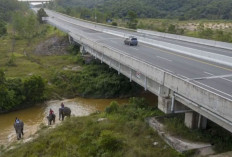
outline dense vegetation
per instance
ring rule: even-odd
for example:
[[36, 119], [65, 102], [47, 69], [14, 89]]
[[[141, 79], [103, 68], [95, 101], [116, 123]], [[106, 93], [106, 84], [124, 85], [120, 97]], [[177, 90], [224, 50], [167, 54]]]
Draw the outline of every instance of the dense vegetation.
[[[153, 1], [149, 0], [122, 0], [118, 1], [110, 0], [97, 0], [93, 1], [89, 0], [84, 1], [80, 0], [57, 0], [48, 6], [50, 9], [54, 9], [60, 12], [73, 16], [92, 21], [103, 23], [109, 23], [114, 26], [126, 27], [133, 29], [145, 29], [194, 37], [227, 42], [232, 42], [232, 31], [231, 33], [232, 24], [228, 20], [232, 18], [232, 12], [230, 8], [232, 8], [232, 1], [228, 0], [216, 1], [218, 0], [166, 0], [162, 1], [158, 0]], [[216, 20], [222, 20], [220, 21], [214, 21]]]
[[[144, 123], [144, 118], [150, 116], [159, 115], [163, 114], [156, 108], [148, 107], [144, 99], [132, 98], [128, 105], [118, 106], [117, 102], [112, 102], [110, 106], [106, 110], [106, 112], [100, 113], [96, 113], [87, 117], [74, 117], [70, 119], [66, 119], [66, 121], [54, 129], [45, 129], [48, 127], [44, 126], [40, 132], [40, 136], [33, 141], [22, 145], [19, 147], [4, 154], [3, 157], [12, 156], [64, 156], [97, 157], [129, 157], [142, 156], [147, 157], [151, 156], [170, 157], [185, 156], [178, 153], [172, 149], [166, 144], [163, 141], [159, 136], [157, 132], [155, 132]], [[158, 143], [157, 145], [153, 145], [154, 141]]]
[[7, 22], [11, 21], [11, 16], [12, 18], [11, 14], [23, 9], [23, 7], [26, 11], [26, 6], [23, 4], [18, 4], [20, 3], [16, 0], [0, 0], [0, 37], [6, 34], [7, 32]]
[[[64, 6], [70, 14], [70, 8], [76, 8], [71, 11], [82, 13], [87, 11], [82, 8], [87, 8], [94, 11], [95, 6], [98, 11], [105, 14], [105, 16], [114, 17], [126, 17], [129, 11], [134, 11], [139, 17], [154, 18], [178, 18], [182, 20], [187, 19], [232, 19], [232, 10], [231, 12], [232, 4], [232, 0], [173, 0], [117, 0], [119, 1], [111, 0], [69, 0], [56, 0], [56, 3], [61, 6]], [[90, 13], [87, 14], [91, 15]]]
[[135, 95], [139, 91], [140, 87], [134, 82], [131, 83], [128, 78], [122, 75], [118, 75], [117, 71], [109, 68], [106, 64], [102, 64], [96, 60], [92, 60], [90, 64], [84, 65], [83, 62], [83, 58], [77, 53], [74, 57], [77, 62], [77, 64], [81, 65], [82, 69], [78, 72], [68, 71], [56, 71], [53, 75], [51, 79], [52, 84], [56, 86], [58, 92], [62, 95], [66, 97], [73, 97], [77, 95], [84, 97], [106, 98], [119, 97], [127, 97], [131, 95]]
[[[38, 24], [36, 19], [34, 15], [27, 9], [27, 5], [24, 3], [20, 3], [16, 0], [10, 0], [12, 1], [4, 0], [0, 0], [0, 32], [1, 42], [3, 42], [5, 38], [9, 37], [11, 41], [11, 48], [7, 52], [1, 51], [0, 52], [1, 59], [5, 60], [7, 56], [6, 66], [15, 66], [15, 60], [14, 51], [16, 40], [23, 39], [27, 39], [29, 44], [31, 39], [40, 33], [38, 28]], [[5, 70], [1, 69], [0, 70], [0, 113], [9, 111], [29, 106], [36, 103], [41, 101], [44, 99], [45, 85], [45, 81], [40, 76], [34, 75], [23, 79], [18, 77], [14, 78], [6, 78], [5, 74]], [[7, 32], [8, 26], [8, 23], [12, 29]], [[8, 46], [1, 45], [1, 49]], [[3, 54], [7, 54], [6, 56]]]
[[0, 113], [29, 106], [41, 101], [44, 99], [45, 85], [45, 81], [39, 76], [32, 76], [24, 80], [23, 80], [19, 78], [11, 79], [6, 79], [2, 70], [0, 70]]
[[11, 21], [12, 13], [14, 13], [20, 11], [27, 11], [28, 9], [27, 5], [24, 3], [19, 2], [16, 0], [0, 0], [0, 20], [3, 21], [7, 22]]

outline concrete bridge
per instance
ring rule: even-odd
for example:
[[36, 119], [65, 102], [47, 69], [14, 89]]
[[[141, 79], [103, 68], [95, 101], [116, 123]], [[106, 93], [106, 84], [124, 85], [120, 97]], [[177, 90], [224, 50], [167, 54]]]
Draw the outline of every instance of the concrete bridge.
[[[191, 128], [205, 128], [207, 124], [208, 119], [216, 123], [226, 129], [232, 132], [232, 68], [229, 63], [232, 63], [232, 45], [225, 43], [192, 38], [187, 41], [187, 39], [169, 37], [167, 33], [165, 36], [167, 37], [155, 35], [149, 32], [138, 32], [125, 29], [104, 26], [74, 18], [53, 11], [45, 10], [49, 16], [45, 20], [50, 24], [69, 34], [69, 38], [70, 42], [75, 42], [81, 44], [81, 53], [89, 53], [103, 62], [109, 65], [109, 67], [117, 70], [119, 74], [122, 74], [128, 77], [130, 81], [134, 81], [158, 96], [158, 108], [167, 114], [174, 113], [185, 113], [185, 125]], [[123, 44], [124, 38], [132, 35], [138, 37], [139, 43], [138, 47], [127, 46]]]

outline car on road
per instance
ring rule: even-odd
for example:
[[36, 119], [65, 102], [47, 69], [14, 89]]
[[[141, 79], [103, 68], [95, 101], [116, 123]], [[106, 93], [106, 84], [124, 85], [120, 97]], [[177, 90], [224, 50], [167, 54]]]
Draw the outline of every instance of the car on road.
[[129, 46], [133, 45], [131, 46], [137, 46], [138, 45], [138, 41], [136, 37], [131, 37], [133, 36], [130, 37], [125, 39], [124, 42], [125, 45], [131, 45]]

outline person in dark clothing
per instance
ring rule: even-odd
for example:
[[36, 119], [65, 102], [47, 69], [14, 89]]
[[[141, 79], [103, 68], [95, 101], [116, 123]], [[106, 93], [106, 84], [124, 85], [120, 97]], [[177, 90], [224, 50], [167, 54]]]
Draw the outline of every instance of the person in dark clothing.
[[24, 125], [22, 121], [20, 120], [18, 120], [20, 119], [16, 117], [15, 119], [15, 123], [14, 126], [20, 126], [22, 135], [24, 135], [23, 130], [23, 125]]
[[50, 108], [49, 114], [52, 115], [54, 114], [54, 111], [51, 109]]
[[64, 107], [64, 103], [62, 101], [61, 106], [62, 110]]

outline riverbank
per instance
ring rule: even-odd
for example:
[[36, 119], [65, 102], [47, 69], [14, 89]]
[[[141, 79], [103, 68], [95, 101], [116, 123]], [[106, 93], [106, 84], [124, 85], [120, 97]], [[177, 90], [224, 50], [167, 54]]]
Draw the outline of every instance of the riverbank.
[[[198, 151], [193, 150], [184, 152], [181, 154], [171, 148], [158, 136], [158, 132], [156, 130], [152, 130], [144, 120], [148, 117], [160, 117], [160, 121], [164, 126], [165, 132], [174, 137], [196, 144], [200, 142], [207, 142], [212, 145], [213, 149], [218, 153], [232, 150], [231, 140], [232, 136], [223, 129], [210, 123], [210, 124], [206, 130], [192, 130], [187, 128], [184, 124], [183, 119], [183, 115], [175, 116], [165, 116], [154, 104], [153, 97], [150, 97], [148, 92], [148, 96], [153, 103], [149, 105], [148, 100], [150, 99], [138, 98], [130, 98], [130, 100], [119, 100], [120, 104], [114, 101], [110, 103], [111, 100], [88, 99], [78, 98], [77, 105], [77, 111], [75, 108], [75, 102], [68, 100], [64, 101], [67, 106], [71, 107], [74, 112], [75, 117], [66, 120], [56, 127], [46, 127], [46, 116], [51, 106], [56, 112], [60, 105], [60, 101], [52, 101], [50, 107], [48, 104], [44, 111], [43, 120], [44, 118], [43, 124], [38, 126], [38, 131], [25, 139], [21, 142], [18, 142], [7, 147], [2, 145], [0, 148], [0, 152], [2, 152], [3, 156], [35, 156], [56, 156], [60, 154], [64, 156], [137, 156], [165, 156], [170, 157], [174, 156], [189, 157], [199, 153]], [[82, 103], [84, 99], [87, 103]], [[12, 151], [8, 149], [12, 147]]]
[[24, 132], [25, 134], [23, 138], [22, 142], [26, 141], [32, 137], [34, 137], [35, 133], [39, 130], [41, 125], [46, 127], [48, 123], [46, 117], [48, 115], [50, 107], [52, 109], [53, 109], [57, 117], [56, 118], [56, 124], [61, 123], [58, 119], [58, 110], [60, 107], [61, 102], [62, 102], [66, 105], [65, 106], [69, 107], [72, 111], [71, 115], [79, 117], [80, 116], [86, 116], [94, 112], [100, 111], [104, 110], [106, 106], [108, 106], [111, 101], [118, 101], [120, 105], [128, 102], [128, 99], [87, 99], [79, 97], [77, 97], [73, 99], [55, 100], [53, 100], [47, 101], [43, 103], [37, 104], [31, 107], [25, 109], [12, 112], [5, 114], [1, 114], [0, 117], [0, 131], [1, 129], [0, 136], [0, 148], [2, 144], [6, 149], [6, 147], [11, 144], [17, 142], [16, 135], [13, 127], [13, 123], [16, 116], [17, 117], [24, 122], [25, 127], [24, 128]]
[[65, 122], [53, 129], [47, 129], [45, 128], [40, 131], [40, 135], [35, 140], [18, 146], [14, 149], [4, 153], [1, 157], [10, 156], [62, 156], [123, 156], [127, 157], [142, 156], [151, 156], [170, 157], [183, 156], [172, 149], [160, 138], [156, 132], [152, 131], [144, 121], [145, 117], [163, 114], [156, 108], [147, 106], [143, 99], [137, 99], [135, 98], [130, 100], [129, 104], [118, 107], [117, 103], [113, 102], [105, 111], [107, 112], [95, 113], [86, 117], [73, 117], [70, 119], [66, 119]]

